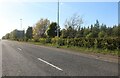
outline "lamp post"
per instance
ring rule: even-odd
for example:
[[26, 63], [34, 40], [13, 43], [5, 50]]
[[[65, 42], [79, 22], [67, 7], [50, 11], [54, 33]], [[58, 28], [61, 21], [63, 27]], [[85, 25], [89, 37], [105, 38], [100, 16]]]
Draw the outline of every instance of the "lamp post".
[[25, 34], [24, 35], [25, 31], [26, 30], [22, 29], [22, 19], [20, 19], [20, 23], [21, 29], [20, 33], [21, 31], [20, 35], [20, 39], [23, 40], [24, 40]]
[[57, 24], [58, 22], [57, 27], [57, 37], [59, 37], [59, 0], [58, 0], [58, 4], [57, 7], [58, 5], [57, 10]]
[[22, 31], [22, 19], [20, 19], [20, 23], [21, 29]]

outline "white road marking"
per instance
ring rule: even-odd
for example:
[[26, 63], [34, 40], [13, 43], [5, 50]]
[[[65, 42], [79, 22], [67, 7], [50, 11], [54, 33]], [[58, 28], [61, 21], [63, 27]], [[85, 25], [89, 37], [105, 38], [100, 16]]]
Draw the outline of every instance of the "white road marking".
[[103, 61], [107, 61], [109, 60], [105, 60]]
[[17, 49], [21, 51], [23, 49], [19, 48]]
[[62, 71], [64, 70], [60, 68], [44, 60], [40, 58], [37, 59], [39, 60], [55, 68], [61, 71]]
[[95, 58], [98, 59], [100, 58]]

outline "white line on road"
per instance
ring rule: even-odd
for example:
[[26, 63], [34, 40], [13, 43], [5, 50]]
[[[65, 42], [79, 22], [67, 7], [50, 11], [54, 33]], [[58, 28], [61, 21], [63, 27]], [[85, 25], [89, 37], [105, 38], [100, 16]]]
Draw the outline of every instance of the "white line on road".
[[60, 68], [44, 60], [40, 58], [37, 59], [39, 60], [55, 68], [61, 71], [62, 71], [64, 70]]
[[19, 48], [17, 49], [21, 51], [23, 49]]

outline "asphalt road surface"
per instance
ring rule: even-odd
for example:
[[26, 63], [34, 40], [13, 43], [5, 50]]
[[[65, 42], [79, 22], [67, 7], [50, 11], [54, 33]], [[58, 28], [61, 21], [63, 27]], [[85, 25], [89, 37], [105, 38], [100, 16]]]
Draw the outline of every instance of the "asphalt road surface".
[[64, 51], [64, 50], [41, 46], [32, 45], [32, 44], [18, 42], [12, 41], [2, 40], [0, 43], [0, 44], [2, 47], [2, 76], [118, 76], [118, 64], [113, 62], [110, 62], [89, 57], [86, 57], [79, 54], [78, 56], [78, 54]]

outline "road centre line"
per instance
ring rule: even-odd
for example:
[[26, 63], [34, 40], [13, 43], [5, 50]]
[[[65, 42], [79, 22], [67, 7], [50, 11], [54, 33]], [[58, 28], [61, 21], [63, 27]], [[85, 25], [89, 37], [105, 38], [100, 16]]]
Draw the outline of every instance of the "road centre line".
[[60, 68], [44, 60], [40, 58], [37, 59], [39, 60], [55, 68], [61, 71], [62, 71], [64, 70]]

